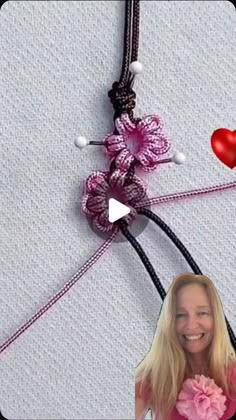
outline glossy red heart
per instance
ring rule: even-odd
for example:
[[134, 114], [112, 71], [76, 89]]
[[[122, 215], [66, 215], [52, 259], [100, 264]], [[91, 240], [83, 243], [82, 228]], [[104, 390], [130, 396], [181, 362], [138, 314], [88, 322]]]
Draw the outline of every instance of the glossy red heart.
[[213, 151], [220, 161], [232, 169], [236, 166], [236, 131], [231, 131], [227, 129], [223, 128], [221, 128], [216, 130], [213, 134], [211, 138], [211, 146]]

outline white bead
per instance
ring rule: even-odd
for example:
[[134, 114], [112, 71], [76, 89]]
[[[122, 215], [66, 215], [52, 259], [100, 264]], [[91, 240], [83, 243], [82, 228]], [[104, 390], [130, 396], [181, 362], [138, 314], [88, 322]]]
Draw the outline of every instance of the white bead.
[[85, 137], [81, 136], [79, 136], [75, 141], [75, 146], [81, 149], [86, 147], [89, 143], [89, 142]]
[[138, 74], [142, 73], [143, 69], [142, 63], [138, 61], [135, 61], [130, 64], [129, 69], [132, 74]]
[[174, 153], [174, 154], [172, 158], [172, 161], [177, 164], [182, 164], [184, 163], [186, 159], [185, 155], [181, 152], [178, 152]]

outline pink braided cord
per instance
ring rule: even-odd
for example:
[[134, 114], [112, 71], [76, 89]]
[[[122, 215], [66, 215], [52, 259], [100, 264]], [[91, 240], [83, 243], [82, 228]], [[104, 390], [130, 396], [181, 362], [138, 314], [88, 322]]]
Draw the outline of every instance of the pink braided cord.
[[[0, 346], [0, 354], [37, 320], [39, 318], [62, 297], [92, 266], [105, 252], [108, 249], [115, 238], [120, 228], [117, 227], [111, 235], [103, 244], [86, 262], [79, 270], [64, 286], [57, 294], [53, 296], [49, 302], [45, 305], [22, 326], [9, 338]], [[154, 205], [176, 200], [195, 196], [228, 189], [236, 187], [236, 182], [230, 182], [230, 183], [189, 191], [177, 193], [159, 197], [155, 197], [151, 199], [140, 202], [137, 208], [142, 208], [148, 205]]]
[[101, 247], [97, 249], [97, 250], [86, 262], [79, 270], [63, 287], [59, 292], [51, 298], [49, 302], [45, 305], [23, 325], [9, 338], [0, 346], [0, 354], [14, 341], [35, 322], [39, 318], [51, 307], [78, 281], [92, 266], [105, 252], [108, 249], [115, 238], [119, 230], [118, 226], [107, 240], [103, 243]]
[[195, 196], [197, 195], [201, 195], [206, 194], [213, 192], [220, 191], [236, 187], [236, 181], [233, 181], [228, 183], [199, 189], [183, 192], [170, 194], [165, 196], [155, 197], [149, 200], [141, 201], [140, 202], [136, 204], [136, 208], [143, 208], [149, 205], [154, 205], [162, 203]]

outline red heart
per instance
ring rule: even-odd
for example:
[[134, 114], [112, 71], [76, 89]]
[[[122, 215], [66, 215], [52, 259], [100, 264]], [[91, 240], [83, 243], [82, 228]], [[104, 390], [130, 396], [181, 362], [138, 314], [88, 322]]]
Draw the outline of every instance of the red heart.
[[216, 130], [213, 134], [211, 138], [211, 145], [212, 149], [215, 154], [219, 159], [222, 162], [230, 168], [233, 169], [236, 165], [236, 131], [231, 131], [227, 129], [223, 128], [221, 128]]

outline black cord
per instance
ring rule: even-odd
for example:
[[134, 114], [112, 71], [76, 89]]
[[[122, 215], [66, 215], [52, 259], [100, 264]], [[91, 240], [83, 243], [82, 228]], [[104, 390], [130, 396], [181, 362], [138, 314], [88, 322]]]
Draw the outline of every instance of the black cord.
[[127, 228], [128, 224], [127, 223], [124, 219], [121, 219], [118, 223], [119, 226], [123, 234], [127, 239], [133, 247], [139, 256], [150, 276], [162, 300], [164, 300], [166, 293], [152, 265], [143, 249], [139, 243], [136, 239]]
[[154, 221], [167, 235], [172, 241], [176, 246], [182, 254], [192, 269], [195, 274], [202, 274], [202, 273], [200, 269], [187, 249], [175, 234], [165, 222], [159, 217], [150, 210], [148, 209], [141, 209], [136, 211], [138, 212], [138, 213], [143, 215]]
[[[135, 119], [133, 113], [135, 106], [136, 93], [132, 89], [134, 79], [134, 75], [129, 70], [130, 63], [138, 60], [139, 32], [140, 1], [141, 0], [125, 0], [125, 14], [124, 37], [123, 60], [121, 73], [119, 81], [115, 81], [112, 85], [112, 89], [108, 90], [108, 95], [115, 111], [113, 118], [114, 121], [124, 113], [128, 113], [130, 120], [134, 123], [139, 121], [139, 118]], [[118, 134], [116, 127], [114, 129], [114, 133]]]

